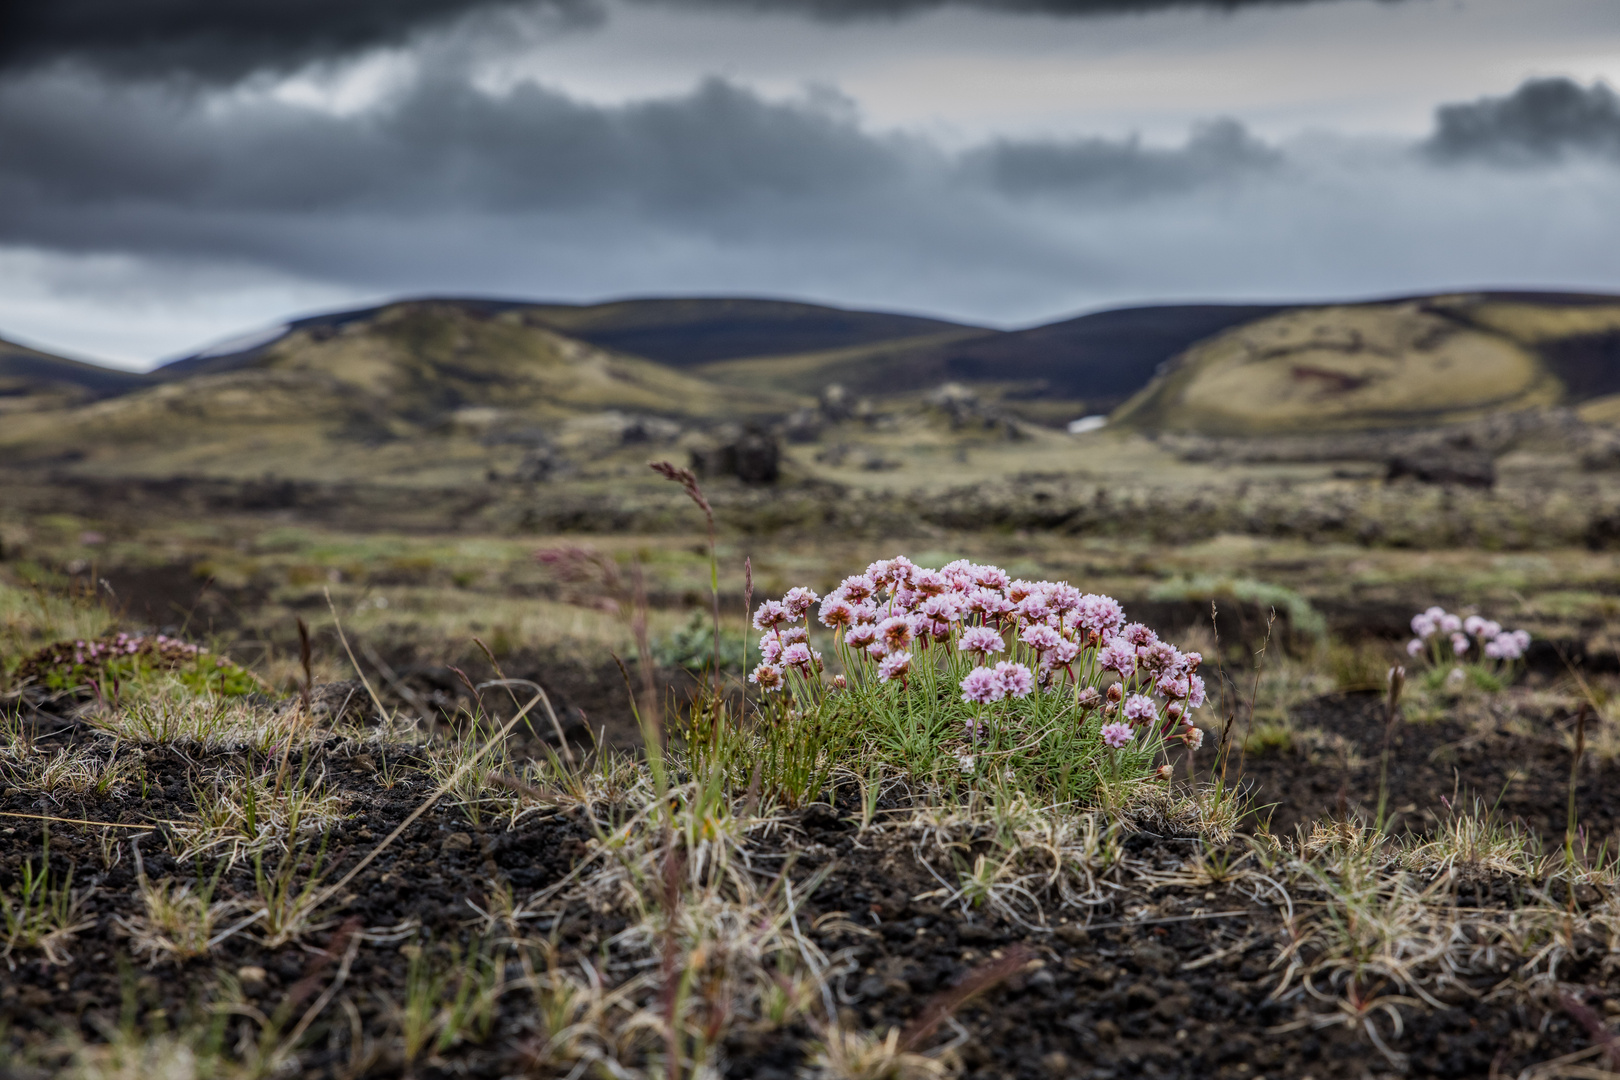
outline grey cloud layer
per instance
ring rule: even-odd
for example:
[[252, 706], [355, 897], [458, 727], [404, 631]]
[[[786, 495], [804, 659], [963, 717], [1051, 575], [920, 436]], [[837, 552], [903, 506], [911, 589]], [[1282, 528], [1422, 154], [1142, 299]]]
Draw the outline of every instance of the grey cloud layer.
[[1455, 284], [1604, 282], [1618, 277], [1610, 249], [1590, 224], [1620, 197], [1620, 168], [1501, 168], [1491, 147], [1524, 142], [1524, 91], [1462, 108], [1507, 119], [1455, 147], [1445, 111], [1427, 144], [1266, 144], [1232, 121], [1210, 121], [1173, 147], [1123, 140], [1003, 140], [954, 154], [924, 139], [863, 131], [849, 103], [828, 93], [780, 103], [718, 80], [679, 96], [614, 107], [590, 105], [529, 82], [501, 95], [479, 91], [459, 69], [438, 68], [370, 109], [342, 117], [238, 90], [184, 90], [165, 80], [123, 81], [53, 68], [0, 79], [0, 244], [71, 253], [124, 253], [153, 264], [236, 267], [368, 293], [475, 291], [575, 297], [633, 292], [768, 292], [1005, 320], [1040, 317], [1085, 304], [1171, 296], [1295, 296], [1398, 291]]
[[1510, 165], [1548, 164], [1583, 155], [1620, 159], [1620, 96], [1601, 83], [1586, 88], [1566, 78], [1530, 80], [1510, 95], [1441, 107], [1437, 114], [1437, 129], [1427, 144], [1428, 151], [1439, 159], [1457, 161], [1473, 160]]

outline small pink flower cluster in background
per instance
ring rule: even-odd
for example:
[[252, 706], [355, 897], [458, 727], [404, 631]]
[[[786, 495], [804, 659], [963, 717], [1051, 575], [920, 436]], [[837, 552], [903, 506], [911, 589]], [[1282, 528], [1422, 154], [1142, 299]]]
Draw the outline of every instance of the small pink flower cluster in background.
[[96, 665], [117, 657], [135, 655], [146, 652], [171, 661], [195, 658], [200, 653], [208, 651], [203, 647], [159, 634], [149, 637], [120, 632], [109, 638], [74, 641], [72, 661], [75, 666]]
[[908, 690], [925, 658], [933, 671], [950, 670], [963, 702], [979, 707], [1046, 694], [1070, 694], [1083, 715], [1100, 710], [1116, 747], [1128, 742], [1136, 728], [1154, 726], [1162, 735], [1179, 737], [1195, 748], [1203, 739], [1190, 714], [1205, 703], [1205, 686], [1197, 671], [1202, 659], [1196, 652], [1182, 653], [1143, 624], [1127, 624], [1122, 606], [1111, 597], [1085, 593], [1064, 582], [1015, 580], [998, 567], [958, 560], [934, 571], [900, 557], [873, 562], [863, 573], [848, 576], [824, 599], [802, 586], [760, 606], [752, 615], [763, 656], [749, 679], [766, 691], [783, 690], [795, 672], [808, 683], [819, 680], [823, 660], [809, 645], [808, 611], [819, 600], [819, 622], [833, 633], [834, 643], [855, 685], [898, 682]]
[[1451, 657], [1461, 658], [1476, 650], [1487, 659], [1512, 662], [1521, 659], [1532, 637], [1526, 630], [1505, 631], [1499, 623], [1474, 615], [1464, 618], [1435, 606], [1413, 616], [1411, 626], [1414, 637], [1406, 645], [1407, 654], [1414, 658], [1429, 650], [1439, 663], [1443, 649], [1449, 648]]

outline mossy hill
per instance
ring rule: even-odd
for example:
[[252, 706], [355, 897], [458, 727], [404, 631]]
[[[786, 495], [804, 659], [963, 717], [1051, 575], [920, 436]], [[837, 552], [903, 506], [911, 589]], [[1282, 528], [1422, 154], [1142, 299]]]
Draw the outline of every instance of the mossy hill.
[[1620, 392], [1620, 298], [1549, 294], [1467, 294], [1378, 303], [1290, 309], [1236, 325], [1190, 347], [1113, 415], [1116, 422], [1144, 430], [1247, 436], [1429, 427], [1476, 419], [1492, 413], [1555, 405], [1586, 405], [1585, 414], [1598, 421], [1611, 410], [1600, 400]]

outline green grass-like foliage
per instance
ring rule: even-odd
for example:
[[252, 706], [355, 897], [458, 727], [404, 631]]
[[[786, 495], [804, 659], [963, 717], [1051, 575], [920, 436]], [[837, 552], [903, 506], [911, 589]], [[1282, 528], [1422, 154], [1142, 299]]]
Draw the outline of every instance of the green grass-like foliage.
[[148, 636], [118, 633], [95, 638], [56, 642], [38, 650], [23, 660], [12, 678], [17, 684], [38, 686], [57, 694], [98, 688], [104, 696], [114, 696], [117, 690], [150, 682], [156, 675], [168, 673], [194, 692], [233, 697], [264, 691], [264, 685], [247, 669], [199, 645], [160, 634]]
[[[1181, 653], [1142, 624], [1128, 624], [1118, 602], [1059, 582], [1012, 581], [1002, 569], [958, 560], [937, 571], [917, 567], [904, 557], [875, 563], [824, 598], [800, 587], [754, 612], [763, 660], [748, 677], [761, 690], [756, 707], [767, 737], [758, 769], [790, 797], [813, 798], [831, 767], [880, 761], [945, 786], [1008, 786], [1067, 801], [1092, 799], [1107, 785], [1141, 779], [1153, 773], [1171, 739], [1198, 746], [1204, 737], [1191, 718], [1205, 700], [1197, 653]], [[819, 599], [831, 657], [824, 659], [810, 633], [810, 609]]]
[[[712, 623], [703, 611], [694, 611], [685, 626], [653, 642], [653, 656], [660, 667], [679, 667], [696, 672], [711, 668], [714, 662], [714, 636]], [[739, 634], [723, 630], [720, 643], [720, 662], [723, 670], [740, 671], [744, 668], [746, 640]]]

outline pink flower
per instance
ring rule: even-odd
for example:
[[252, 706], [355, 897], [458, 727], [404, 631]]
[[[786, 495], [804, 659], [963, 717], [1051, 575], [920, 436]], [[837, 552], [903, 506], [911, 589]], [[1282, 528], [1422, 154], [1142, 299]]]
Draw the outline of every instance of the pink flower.
[[845, 640], [852, 648], [865, 649], [876, 641], [878, 636], [878, 630], [876, 624], [861, 622], [851, 627], [846, 635]]
[[756, 611], [753, 618], [753, 625], [756, 630], [767, 630], [790, 621], [790, 616], [785, 606], [779, 601], [766, 601]]
[[1001, 679], [993, 669], [983, 667], [975, 667], [960, 683], [963, 702], [985, 704], [1000, 700], [1006, 693]]
[[883, 658], [879, 666], [879, 677], [881, 681], [888, 682], [897, 679], [903, 679], [909, 671], [912, 660], [910, 652], [893, 652]]
[[888, 586], [892, 589], [908, 586], [917, 569], [911, 561], [903, 556], [898, 556], [892, 559], [875, 562], [867, 568], [867, 576], [880, 586]]
[[1448, 613], [1439, 618], [1439, 626], [1442, 631], [1448, 633], [1456, 633], [1461, 631], [1463, 625], [1462, 621], [1458, 616]]
[[865, 575], [853, 575], [845, 578], [836, 591], [844, 598], [852, 602], [858, 602], [871, 599], [876, 595], [877, 585], [871, 578]]
[[959, 591], [966, 591], [975, 585], [975, 566], [967, 559], [958, 559], [946, 564], [939, 572], [949, 583], [953, 588]]
[[1003, 595], [988, 589], [979, 589], [967, 595], [966, 602], [967, 610], [988, 620], [996, 618], [1012, 609], [1012, 604]]
[[941, 572], [925, 569], [920, 569], [913, 575], [911, 586], [915, 591], [926, 597], [936, 596], [947, 591], [950, 587], [950, 582]]
[[1066, 667], [1073, 662], [1080, 652], [1080, 646], [1076, 643], [1067, 639], [1060, 639], [1051, 651], [1049, 658], [1054, 665]]
[[876, 640], [866, 647], [867, 654], [876, 659], [880, 659], [887, 655], [888, 649], [882, 640]]
[[1027, 627], [1020, 635], [1020, 640], [1034, 649], [1039, 653], [1047, 652], [1056, 646], [1061, 639], [1056, 631], [1044, 624], [1038, 624]]
[[1140, 694], [1135, 694], [1127, 698], [1123, 707], [1123, 716], [1133, 724], [1142, 724], [1149, 723], [1157, 719], [1157, 709], [1150, 697]]
[[998, 567], [990, 565], [975, 565], [973, 569], [973, 582], [982, 588], [1002, 590], [1009, 585], [1009, 578], [1006, 572]]
[[1410, 625], [1413, 633], [1418, 637], [1425, 639], [1434, 635], [1438, 629], [1437, 621], [1425, 614], [1421, 613], [1412, 617]]
[[780, 664], [800, 668], [808, 675], [813, 664], [819, 667], [820, 655], [811, 650], [807, 643], [799, 642], [786, 646], [780, 657]]
[[1155, 641], [1147, 645], [1139, 647], [1137, 651], [1137, 665], [1154, 676], [1174, 675], [1183, 667], [1185, 659], [1180, 652], [1166, 642]]
[[769, 663], [760, 663], [750, 675], [749, 679], [763, 689], [770, 692], [779, 691], [783, 685], [783, 673], [780, 667]]
[[783, 598], [782, 603], [788, 614], [790, 620], [795, 621], [805, 616], [811, 606], [817, 601], [818, 597], [813, 590], [803, 587], [796, 587], [789, 590]]
[[1205, 683], [1201, 676], [1194, 674], [1188, 676], [1188, 691], [1186, 702], [1188, 709], [1199, 709], [1206, 703], [1206, 688]]
[[1082, 600], [1079, 590], [1064, 582], [1060, 582], [1052, 585], [1048, 590], [1048, 606], [1052, 611], [1062, 615], [1075, 611], [1080, 607]]
[[1204, 742], [1204, 731], [1196, 726], [1189, 726], [1182, 732], [1181, 737], [1186, 746], [1192, 750], [1198, 750]]
[[1463, 620], [1462, 627], [1465, 632], [1471, 635], [1478, 635], [1487, 622], [1480, 616], [1476, 614], [1469, 616]]
[[819, 619], [822, 624], [830, 628], [836, 629], [853, 625], [855, 616], [853, 606], [846, 600], [829, 598], [821, 604]]
[[958, 644], [959, 651], [972, 652], [983, 655], [1004, 652], [1005, 646], [1002, 636], [990, 627], [969, 627], [962, 631]]
[[915, 633], [911, 621], [903, 616], [892, 616], [877, 624], [877, 634], [887, 651], [896, 652], [909, 648]]
[[1191, 690], [1187, 676], [1168, 674], [1159, 679], [1156, 684], [1157, 692], [1168, 699], [1179, 701], [1185, 699]]
[[1082, 597], [1076, 623], [1082, 628], [1103, 636], [1112, 635], [1124, 622], [1124, 613], [1120, 604], [1112, 598], [1101, 594], [1088, 594]]
[[763, 660], [766, 664], [774, 664], [780, 657], [784, 647], [783, 642], [774, 634], [767, 634], [760, 639], [760, 644]]
[[1132, 740], [1134, 733], [1131, 727], [1123, 723], [1116, 722], [1103, 725], [1101, 730], [1102, 741], [1111, 748], [1116, 749], [1122, 748]]
[[1103, 670], [1116, 672], [1122, 678], [1129, 678], [1134, 674], [1136, 662], [1136, 650], [1125, 638], [1114, 638], [1098, 655], [1097, 662]]
[[1000, 680], [1004, 692], [1008, 697], [1021, 698], [1028, 696], [1034, 690], [1034, 677], [1029, 668], [1020, 663], [1003, 661], [997, 663], [993, 671]]
[[922, 604], [918, 610], [925, 617], [935, 622], [948, 622], [955, 621], [959, 616], [959, 607], [956, 597], [952, 594], [947, 593], [928, 597]]
[[805, 627], [795, 626], [778, 631], [779, 638], [785, 645], [799, 642], [804, 642], [808, 640], [808, 632]]
[[1455, 655], [1461, 656], [1469, 650], [1470, 644], [1468, 637], [1459, 632], [1451, 635], [1451, 644]]
[[1028, 623], [1035, 623], [1042, 622], [1052, 613], [1048, 601], [1047, 595], [1043, 592], [1032, 592], [1017, 604], [1016, 613], [1017, 617]]
[[1413, 638], [1406, 644], [1406, 652], [1411, 657], [1416, 657], [1424, 650], [1424, 642], [1419, 638]]
[[1155, 632], [1143, 624], [1133, 623], [1125, 626], [1120, 635], [1133, 645], [1139, 647], [1150, 646], [1158, 642], [1159, 638]]

